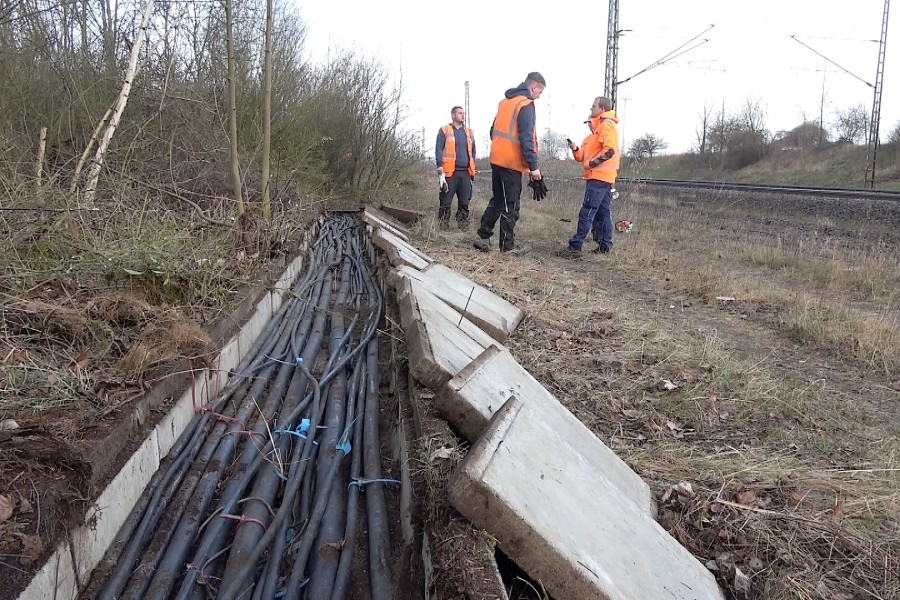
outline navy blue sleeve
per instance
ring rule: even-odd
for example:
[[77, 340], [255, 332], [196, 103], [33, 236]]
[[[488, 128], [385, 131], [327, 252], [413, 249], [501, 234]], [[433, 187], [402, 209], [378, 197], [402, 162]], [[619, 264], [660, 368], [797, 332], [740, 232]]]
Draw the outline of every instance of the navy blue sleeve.
[[525, 161], [531, 170], [537, 170], [538, 164], [533, 137], [536, 121], [536, 112], [533, 102], [522, 108], [518, 114], [517, 123], [520, 144], [522, 149]]
[[474, 161], [476, 158], [476, 144], [474, 135], [474, 131], [472, 134], [472, 160]]
[[438, 132], [435, 144], [435, 155], [436, 167], [441, 167], [442, 165], [443, 153], [446, 141], [446, 137], [443, 128], [440, 128]]

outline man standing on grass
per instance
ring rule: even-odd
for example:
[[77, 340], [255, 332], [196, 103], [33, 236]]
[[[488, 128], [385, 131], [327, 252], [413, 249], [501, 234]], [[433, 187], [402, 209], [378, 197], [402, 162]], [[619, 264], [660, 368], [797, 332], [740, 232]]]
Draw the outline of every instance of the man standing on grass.
[[514, 231], [519, 215], [523, 173], [528, 173], [532, 182], [539, 182], [542, 178], [538, 165], [538, 148], [535, 123], [536, 115], [534, 103], [540, 96], [546, 85], [544, 77], [540, 73], [530, 72], [519, 86], [506, 91], [505, 98], [501, 100], [490, 132], [491, 140], [490, 160], [492, 175], [492, 196], [481, 218], [479, 230], [472, 246], [483, 252], [490, 251], [490, 239], [499, 218], [500, 222], [499, 245], [500, 252], [522, 251], [516, 247]]
[[449, 229], [449, 222], [452, 209], [453, 196], [456, 195], [458, 205], [456, 217], [460, 229], [467, 228], [469, 223], [469, 203], [472, 196], [472, 186], [475, 176], [475, 165], [476, 151], [473, 131], [465, 126], [466, 113], [462, 107], [456, 106], [451, 109], [451, 122], [440, 129], [437, 135], [435, 147], [435, 155], [437, 172], [441, 179], [439, 198], [438, 220], [442, 229]]
[[602, 254], [609, 253], [613, 245], [612, 236], [613, 223], [611, 210], [612, 192], [620, 162], [619, 139], [617, 125], [618, 121], [610, 99], [603, 97], [596, 97], [591, 107], [589, 123], [591, 132], [579, 148], [569, 139], [569, 147], [572, 151], [574, 159], [583, 164], [583, 178], [586, 182], [583, 204], [579, 213], [577, 230], [568, 243], [568, 248], [561, 254], [567, 258], [578, 259], [582, 257], [582, 247], [588, 232], [592, 231], [592, 238], [599, 244], [594, 252]]

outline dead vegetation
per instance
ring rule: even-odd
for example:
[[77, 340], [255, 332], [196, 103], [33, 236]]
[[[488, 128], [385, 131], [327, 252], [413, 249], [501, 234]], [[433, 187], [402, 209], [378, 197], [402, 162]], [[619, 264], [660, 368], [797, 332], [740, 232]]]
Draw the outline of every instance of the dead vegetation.
[[[651, 484], [659, 503], [659, 521], [714, 572], [730, 598], [809, 599], [892, 598], [900, 596], [900, 402], [900, 309], [900, 256], [865, 220], [847, 220], [823, 213], [793, 220], [794, 209], [773, 224], [757, 213], [772, 214], [776, 208], [722, 197], [696, 198], [687, 203], [663, 194], [626, 191], [613, 214], [636, 223], [633, 233], [617, 236], [613, 255], [572, 262], [552, 256], [571, 234], [580, 199], [578, 184], [561, 183], [541, 206], [525, 199], [517, 232], [532, 249], [526, 256], [481, 255], [470, 248], [472, 232], [438, 232], [431, 221], [423, 225], [420, 242], [431, 255], [526, 309], [529, 316], [508, 344], [521, 363]], [[473, 214], [479, 217], [487, 198], [476, 192]]]

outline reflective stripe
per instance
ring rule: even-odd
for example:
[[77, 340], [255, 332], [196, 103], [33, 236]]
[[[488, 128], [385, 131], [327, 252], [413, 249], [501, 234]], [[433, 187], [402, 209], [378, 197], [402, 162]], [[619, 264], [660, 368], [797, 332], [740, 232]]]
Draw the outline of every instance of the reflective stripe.
[[519, 145], [518, 136], [512, 135], [516, 124], [516, 120], [523, 104], [524, 104], [530, 100], [529, 98], [522, 96], [513, 108], [507, 128], [505, 131], [499, 131], [495, 128], [493, 131], [494, 136], [509, 140], [514, 142]]

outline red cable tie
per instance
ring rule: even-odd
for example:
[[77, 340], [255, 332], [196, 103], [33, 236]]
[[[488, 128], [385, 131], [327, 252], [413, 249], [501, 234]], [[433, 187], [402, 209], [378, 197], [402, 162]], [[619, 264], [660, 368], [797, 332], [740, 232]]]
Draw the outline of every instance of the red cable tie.
[[219, 517], [233, 520], [238, 521], [238, 528], [245, 523], [254, 523], [260, 526], [264, 533], [267, 529], [266, 524], [259, 519], [250, 517], [247, 517], [243, 515], [221, 514], [220, 513]]
[[214, 419], [217, 421], [221, 421], [227, 423], [239, 424], [243, 427], [246, 427], [244, 423], [240, 420], [234, 417], [230, 417], [226, 415], [213, 411], [210, 407], [205, 406], [200, 408], [200, 413], [205, 413], [207, 412], [213, 415]]

